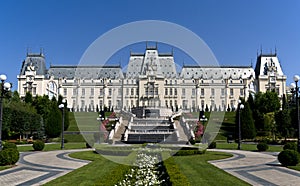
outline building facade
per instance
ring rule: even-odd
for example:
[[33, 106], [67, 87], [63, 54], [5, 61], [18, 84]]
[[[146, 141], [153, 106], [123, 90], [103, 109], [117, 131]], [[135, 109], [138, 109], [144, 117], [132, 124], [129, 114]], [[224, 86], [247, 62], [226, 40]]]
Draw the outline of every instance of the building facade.
[[250, 66], [194, 66], [184, 65], [179, 73], [177, 71], [173, 53], [159, 53], [157, 47], [147, 47], [144, 53], [130, 53], [128, 65], [126, 72], [123, 72], [121, 66], [67, 66], [63, 65], [46, 67], [45, 58], [43, 54], [32, 54], [28, 53], [25, 60], [23, 61], [21, 70], [18, 76], [18, 90], [21, 97], [25, 96], [26, 92], [31, 92], [33, 96], [40, 95], [48, 95], [50, 99], [54, 96], [62, 95], [67, 101], [69, 106], [75, 111], [94, 111], [98, 108], [111, 107], [115, 109], [120, 109], [129, 110], [134, 107], [142, 106], [151, 107], [163, 107], [193, 111], [207, 109], [217, 111], [232, 110], [236, 108], [240, 97], [247, 98], [250, 93], [254, 93], [260, 91], [275, 90], [281, 98], [285, 92], [286, 86], [286, 77], [283, 72], [276, 54], [266, 55], [262, 54], [257, 57], [257, 61], [255, 69]]

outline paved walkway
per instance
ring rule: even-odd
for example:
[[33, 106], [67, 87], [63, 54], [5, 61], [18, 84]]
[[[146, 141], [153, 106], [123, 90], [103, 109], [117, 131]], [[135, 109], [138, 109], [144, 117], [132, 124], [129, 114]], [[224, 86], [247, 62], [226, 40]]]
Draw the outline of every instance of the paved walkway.
[[91, 150], [89, 149], [84, 149], [80, 150], [66, 150], [43, 152], [27, 152], [21, 153], [19, 161], [15, 167], [7, 170], [0, 171], [0, 185], [10, 186], [13, 185], [22, 185], [26, 186], [37, 185], [41, 185], [54, 179], [70, 172], [89, 163], [89, 161], [74, 159], [67, 156], [70, 153], [78, 151]]
[[230, 153], [234, 155], [233, 157], [226, 159], [222, 160], [210, 161], [210, 163], [243, 180], [253, 185], [261, 185], [265, 186], [269, 185], [271, 186], [275, 185], [286, 186], [300, 185], [300, 172], [296, 171], [283, 167], [281, 167], [279, 162], [277, 161], [277, 157], [278, 153], [265, 153], [245, 151], [233, 150], [228, 150], [210, 149], [210, 151], [217, 151]]

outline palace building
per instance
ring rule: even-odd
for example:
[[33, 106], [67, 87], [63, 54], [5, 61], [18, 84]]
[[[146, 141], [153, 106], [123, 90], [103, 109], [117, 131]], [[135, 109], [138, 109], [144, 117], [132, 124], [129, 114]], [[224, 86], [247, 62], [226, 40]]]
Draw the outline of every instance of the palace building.
[[96, 108], [112, 107], [118, 110], [130, 110], [131, 108], [143, 106], [150, 107], [158, 107], [188, 110], [202, 110], [207, 109], [215, 111], [233, 110], [237, 108], [239, 97], [246, 98], [251, 94], [259, 91], [264, 92], [268, 90], [275, 90], [281, 98], [286, 91], [286, 77], [283, 72], [278, 59], [277, 54], [261, 54], [257, 56], [256, 67], [248, 66], [194, 66], [184, 65], [179, 73], [177, 70], [173, 53], [159, 53], [158, 47], [146, 47], [145, 53], [130, 53], [127, 70], [123, 72], [121, 66], [116, 65], [92, 66], [85, 66], [51, 65], [47, 70], [44, 53], [28, 53], [25, 60], [23, 61], [21, 70], [18, 76], [18, 90], [21, 97], [25, 97], [26, 92], [31, 92], [33, 96], [40, 95], [48, 95], [50, 99], [54, 96], [62, 95], [67, 101], [69, 107], [73, 108], [73, 111], [96, 111]]

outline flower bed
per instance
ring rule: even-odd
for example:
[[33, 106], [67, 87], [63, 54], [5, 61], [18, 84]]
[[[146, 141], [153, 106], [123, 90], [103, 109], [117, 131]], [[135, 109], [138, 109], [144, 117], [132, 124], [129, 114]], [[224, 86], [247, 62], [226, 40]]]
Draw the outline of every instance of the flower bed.
[[125, 179], [118, 183], [117, 185], [123, 186], [132, 185], [143, 185], [141, 186], [148, 185], [169, 185], [167, 180], [168, 176], [166, 174], [165, 170], [161, 161], [161, 157], [159, 157], [159, 153], [152, 152], [148, 153], [148, 148], [146, 153], [146, 151], [140, 151], [137, 155], [137, 159], [134, 165], [136, 166], [131, 169], [129, 173], [125, 175]]

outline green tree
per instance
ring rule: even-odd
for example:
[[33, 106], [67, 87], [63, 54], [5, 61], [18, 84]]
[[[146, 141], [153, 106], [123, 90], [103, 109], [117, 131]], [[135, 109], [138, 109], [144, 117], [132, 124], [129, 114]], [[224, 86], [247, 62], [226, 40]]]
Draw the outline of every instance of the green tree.
[[252, 109], [253, 117], [255, 122], [255, 126], [258, 134], [261, 135], [265, 135], [265, 125], [264, 127], [265, 119], [265, 114], [278, 111], [280, 107], [280, 101], [276, 92], [271, 91], [267, 91], [266, 93], [259, 92], [255, 94], [254, 104], [254, 108]]
[[[250, 108], [249, 103], [242, 100], [242, 104], [244, 104], [244, 109], [241, 109], [240, 112], [241, 131], [242, 138], [245, 139], [253, 139], [256, 135], [256, 131], [253, 118], [252, 116], [252, 112]], [[239, 113], [237, 109], [236, 114], [236, 126], [238, 126], [238, 115]], [[239, 128], [237, 127], [236, 127], [237, 129]]]
[[30, 92], [26, 92], [25, 98], [24, 99], [25, 103], [32, 103], [33, 101], [32, 94]]
[[52, 99], [50, 103], [50, 110], [48, 114], [47, 115], [45, 122], [45, 133], [48, 137], [52, 138], [57, 137], [60, 135], [62, 128], [62, 116], [61, 112], [58, 107], [57, 105], [57, 101], [54, 99]]
[[295, 129], [292, 124], [290, 115], [289, 110], [285, 109], [282, 110], [277, 112], [275, 115], [276, 126], [278, 134], [286, 139], [286, 138], [291, 137], [295, 134]]

